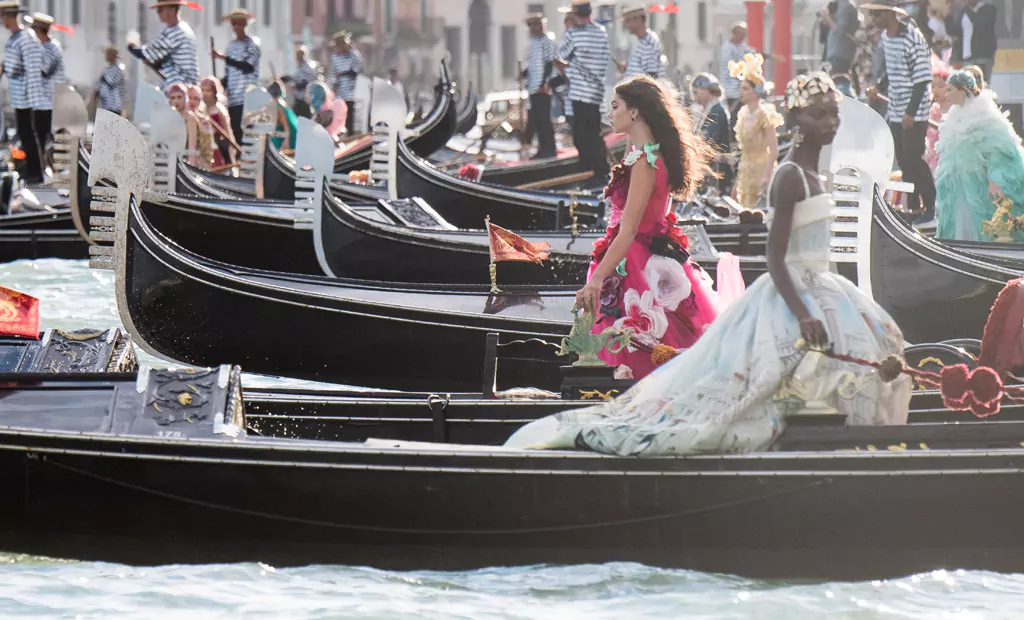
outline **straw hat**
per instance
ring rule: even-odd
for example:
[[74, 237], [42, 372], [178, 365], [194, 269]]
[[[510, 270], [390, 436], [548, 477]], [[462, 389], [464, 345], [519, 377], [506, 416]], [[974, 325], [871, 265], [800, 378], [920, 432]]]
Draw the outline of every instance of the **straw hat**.
[[152, 9], [169, 6], [188, 7], [191, 3], [186, 0], [163, 0], [156, 2], [149, 7]]
[[255, 19], [255, 15], [244, 9], [239, 8], [231, 11], [223, 16], [222, 21], [228, 21], [243, 20], [251, 24]]
[[9, 13], [16, 12], [14, 13], [26, 12], [26, 9], [22, 7], [20, 1], [4, 1], [0, 3], [0, 13]]
[[55, 23], [55, 17], [39, 12], [25, 18], [25, 21], [30, 25], [34, 27], [48, 28]]
[[332, 41], [336, 41], [343, 40], [347, 42], [351, 42], [352, 38], [352, 33], [347, 31], [340, 31], [335, 33], [332, 37]]
[[907, 17], [910, 15], [900, 5], [899, 0], [881, 0], [878, 2], [872, 2], [861, 4], [860, 7], [862, 10], [875, 11], [891, 11], [903, 17]]
[[542, 23], [546, 21], [546, 18], [543, 13], [537, 13], [528, 14], [525, 19], [525, 23], [528, 24], [535, 22], [539, 22]]
[[629, 19], [633, 17], [646, 17], [646, 12], [645, 8], [641, 7], [635, 7], [633, 8], [624, 8], [621, 14], [620, 19], [625, 20]]

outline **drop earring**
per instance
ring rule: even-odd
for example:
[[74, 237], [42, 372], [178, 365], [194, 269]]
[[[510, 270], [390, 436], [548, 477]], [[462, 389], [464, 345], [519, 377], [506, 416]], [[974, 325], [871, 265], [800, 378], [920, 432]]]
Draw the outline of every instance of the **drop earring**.
[[799, 126], [791, 133], [791, 138], [793, 146], [799, 146], [803, 140], [803, 136], [801, 132]]

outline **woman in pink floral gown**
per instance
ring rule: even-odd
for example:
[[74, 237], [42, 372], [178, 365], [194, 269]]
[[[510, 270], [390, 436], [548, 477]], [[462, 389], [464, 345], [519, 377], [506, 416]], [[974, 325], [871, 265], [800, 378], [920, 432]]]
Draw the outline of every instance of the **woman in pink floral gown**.
[[587, 283], [577, 294], [579, 306], [599, 312], [595, 332], [611, 327], [634, 330], [631, 346], [617, 354], [601, 353], [601, 358], [612, 366], [627, 366], [635, 378], [642, 378], [655, 368], [650, 352], [660, 343], [679, 350], [692, 346], [718, 314], [710, 277], [689, 259], [687, 238], [677, 226], [672, 209], [673, 195], [688, 196], [708, 172], [709, 148], [689, 129], [687, 117], [674, 96], [648, 76], [637, 76], [617, 85], [609, 114], [614, 132], [629, 134], [636, 148], [615, 168], [605, 194], [611, 206], [610, 226], [605, 237], [596, 242]]

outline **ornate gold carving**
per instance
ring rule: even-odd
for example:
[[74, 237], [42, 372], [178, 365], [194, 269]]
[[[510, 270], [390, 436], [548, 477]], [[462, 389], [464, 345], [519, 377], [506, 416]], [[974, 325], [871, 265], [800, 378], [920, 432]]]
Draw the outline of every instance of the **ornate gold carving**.
[[603, 393], [599, 390], [580, 390], [580, 399], [582, 400], [599, 399], [605, 401], [610, 401], [614, 399], [616, 395], [618, 395], [620, 391], [617, 389], [613, 389]]

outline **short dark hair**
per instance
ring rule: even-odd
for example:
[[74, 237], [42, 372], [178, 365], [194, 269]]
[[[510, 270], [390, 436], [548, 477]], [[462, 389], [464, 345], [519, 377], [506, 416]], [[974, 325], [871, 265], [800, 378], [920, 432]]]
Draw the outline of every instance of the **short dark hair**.
[[575, 6], [573, 12], [579, 16], [585, 18], [591, 17], [592, 13], [592, 7], [589, 3]]

